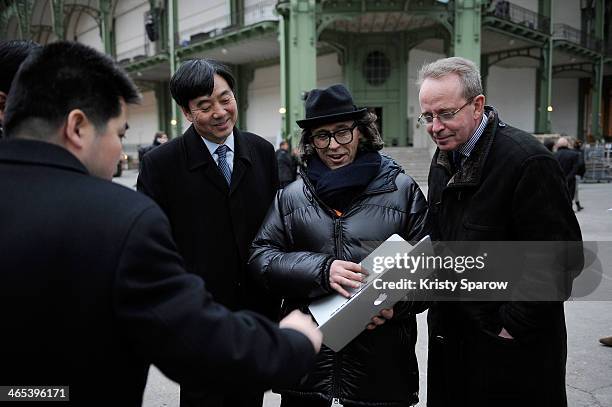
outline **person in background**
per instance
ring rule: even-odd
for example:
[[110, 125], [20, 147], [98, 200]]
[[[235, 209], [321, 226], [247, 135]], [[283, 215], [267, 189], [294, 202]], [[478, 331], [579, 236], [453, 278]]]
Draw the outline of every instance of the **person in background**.
[[574, 150], [579, 153], [579, 162], [578, 167], [576, 173], [576, 181], [575, 186], [574, 201], [576, 205], [576, 210], [579, 211], [583, 210], [585, 208], [580, 204], [579, 191], [579, 185], [586, 172], [585, 153], [583, 147], [583, 141], [577, 138], [574, 142]]
[[561, 137], [557, 140], [556, 147], [556, 151], [554, 155], [560, 165], [566, 180], [567, 189], [570, 197], [570, 201], [573, 201], [576, 188], [576, 175], [577, 175], [580, 163], [580, 154], [577, 152], [569, 148], [570, 147], [568, 139], [565, 137]]
[[153, 141], [151, 145], [141, 147], [138, 149], [138, 153], [139, 163], [142, 163], [143, 156], [155, 148], [167, 142], [168, 140], [167, 134], [159, 131], [155, 133]]
[[278, 167], [279, 177], [279, 188], [284, 188], [296, 179], [298, 162], [296, 157], [290, 152], [289, 144], [287, 140], [284, 140], [280, 142], [279, 149], [275, 152]]
[[13, 79], [21, 64], [33, 50], [40, 48], [40, 44], [27, 40], [11, 40], [7, 41], [0, 41], [0, 139], [3, 139], [3, 128], [4, 114], [6, 107], [6, 101]]

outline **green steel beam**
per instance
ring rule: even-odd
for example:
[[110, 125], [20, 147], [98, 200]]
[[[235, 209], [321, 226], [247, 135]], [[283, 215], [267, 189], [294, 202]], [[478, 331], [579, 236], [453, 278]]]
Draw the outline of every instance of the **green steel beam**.
[[238, 118], [238, 125], [241, 130], [247, 130], [247, 121], [248, 99], [248, 88], [251, 82], [253, 81], [255, 73], [255, 68], [248, 64], [236, 66], [234, 71], [237, 75], [237, 92]]
[[272, 21], [264, 21], [244, 28], [211, 38], [206, 39], [201, 41], [176, 50], [177, 56], [181, 59], [187, 59], [197, 54], [216, 48], [237, 43], [237, 42], [252, 39], [256, 39], [266, 37], [272, 35], [277, 32], [279, 23]]
[[64, 19], [65, 15], [64, 8], [64, 0], [52, 0], [52, 5], [53, 31], [60, 41], [65, 39], [65, 26]]
[[[604, 65], [604, 56], [600, 55], [594, 65], [593, 87], [592, 98], [592, 115], [591, 119], [592, 123], [592, 135], [596, 140], [600, 140], [603, 138], [602, 129], [602, 105], [603, 87]], [[595, 36], [600, 39], [603, 39], [604, 35], [604, 17], [605, 9], [604, 0], [595, 0], [596, 4], [595, 11]], [[602, 52], [602, 48], [598, 51]]]
[[231, 25], [234, 26], [240, 26], [240, 27], [244, 26], [244, 8], [245, 10], [244, 0], [230, 0], [230, 7]]
[[[535, 127], [536, 133], [550, 133], [552, 129], [551, 119], [552, 103], [552, 84], [553, 54], [554, 46], [552, 36], [552, 24], [550, 24], [549, 36], [542, 46], [540, 64], [537, 73], [537, 83], [536, 96], [537, 100], [536, 113], [536, 123]], [[540, 0], [538, 13], [551, 19], [552, 8], [552, 0]]]
[[169, 61], [169, 57], [166, 53], [161, 53], [156, 55], [135, 61], [128, 64], [122, 64], [122, 68], [129, 73], [146, 70], [150, 68]]
[[540, 60], [542, 51], [541, 47], [523, 47], [519, 48], [484, 54], [483, 53], [482, 57], [487, 57], [488, 62], [489, 66], [494, 65], [506, 59], [518, 57], [529, 58], [533, 59]]
[[171, 116], [172, 114], [170, 106], [174, 103], [171, 97], [169, 89], [169, 81], [164, 81], [162, 82], [156, 82], [154, 88], [156, 100], [158, 121], [158, 129], [169, 135], [171, 128]]
[[316, 5], [316, 0], [292, 0], [279, 6], [278, 10], [282, 17], [280, 28], [281, 58], [281, 84], [281, 97], [282, 133], [283, 138], [292, 139], [291, 145], [297, 145], [299, 138], [300, 130], [295, 121], [303, 118], [304, 111], [303, 104], [304, 97], [308, 91], [316, 87], [316, 60], [317, 56]]
[[454, 56], [458, 56], [466, 58], [472, 61], [480, 67], [481, 47], [481, 40], [482, 0], [455, 0], [454, 36], [453, 51]]
[[593, 63], [587, 62], [589, 63], [573, 63], [553, 66], [553, 76], [554, 76], [560, 73], [567, 72], [575, 72], [586, 73], [592, 75], [594, 71]]
[[29, 40], [32, 39], [31, 21], [34, 2], [33, 0], [15, 0], [14, 5], [18, 19], [21, 39], [25, 39]]
[[12, 16], [16, 15], [16, 10], [14, 4], [6, 5], [5, 6], [0, 13], [0, 39], [6, 39], [8, 34], [8, 28], [9, 22]]
[[100, 27], [101, 37], [103, 42], [104, 48], [105, 53], [114, 57], [116, 55], [115, 50], [114, 31], [113, 27], [114, 23], [114, 17], [112, 11], [112, 0], [99, 0], [100, 10]]
[[[166, 0], [166, 4], [168, 12], [168, 54], [170, 69], [170, 78], [174, 75], [177, 69], [177, 54], [175, 49], [178, 37], [178, 9], [177, 0]], [[182, 128], [182, 113], [175, 102], [173, 100], [171, 106], [171, 122], [170, 131], [168, 134], [169, 138], [173, 138], [180, 135]]]

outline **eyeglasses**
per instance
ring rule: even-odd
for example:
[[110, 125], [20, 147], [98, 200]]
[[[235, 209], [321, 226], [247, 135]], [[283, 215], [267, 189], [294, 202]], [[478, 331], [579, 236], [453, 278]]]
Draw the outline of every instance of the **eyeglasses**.
[[359, 125], [355, 121], [352, 126], [348, 128], [343, 128], [333, 131], [328, 131], [322, 130], [311, 136], [311, 140], [315, 148], [320, 149], [324, 149], [330, 146], [332, 136], [336, 142], [341, 145], [349, 144], [353, 139], [353, 130]]
[[445, 123], [450, 121], [454, 118], [456, 114], [469, 104], [471, 104], [474, 98], [470, 98], [464, 105], [454, 111], [441, 113], [440, 114], [424, 113], [421, 114], [418, 119], [419, 123], [423, 125], [432, 124], [434, 119], [437, 118], [440, 122]]

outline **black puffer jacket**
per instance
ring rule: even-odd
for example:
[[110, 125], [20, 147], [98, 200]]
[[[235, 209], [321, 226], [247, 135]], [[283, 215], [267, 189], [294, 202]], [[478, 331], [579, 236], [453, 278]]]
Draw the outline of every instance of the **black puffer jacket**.
[[[425, 226], [427, 210], [425, 198], [414, 180], [405, 174], [399, 165], [386, 156], [382, 156], [380, 170], [364, 191], [340, 217], [314, 194], [314, 189], [306, 176], [278, 192], [277, 197], [253, 243], [249, 270], [260, 277], [268, 289], [284, 298], [283, 315], [298, 307], [304, 311], [312, 299], [333, 292], [329, 285], [329, 268], [334, 259], [359, 262], [372, 250], [361, 243], [368, 241], [383, 241], [396, 232], [408, 241], [416, 241], [426, 234]], [[329, 400], [336, 397], [346, 406], [410, 406], [418, 401], [418, 368], [414, 350], [416, 335], [415, 313], [423, 310], [423, 305], [401, 302], [396, 305], [394, 318], [372, 331], [365, 331], [337, 354], [324, 345], [318, 356], [315, 369], [299, 388], [279, 390], [282, 394], [306, 399]]]

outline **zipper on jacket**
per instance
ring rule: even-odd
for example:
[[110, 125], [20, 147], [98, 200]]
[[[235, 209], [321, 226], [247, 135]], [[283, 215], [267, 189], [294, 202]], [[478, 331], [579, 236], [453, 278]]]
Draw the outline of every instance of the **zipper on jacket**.
[[[336, 258], [343, 261], [343, 259], [341, 252], [342, 234], [342, 223], [340, 217], [335, 217], [334, 220], [335, 250]], [[332, 396], [339, 395], [339, 376], [341, 353], [334, 353], [334, 363], [332, 379]], [[332, 401], [332, 406], [343, 406], [338, 402], [338, 404], [334, 404], [335, 400], [339, 399], [335, 398]]]

